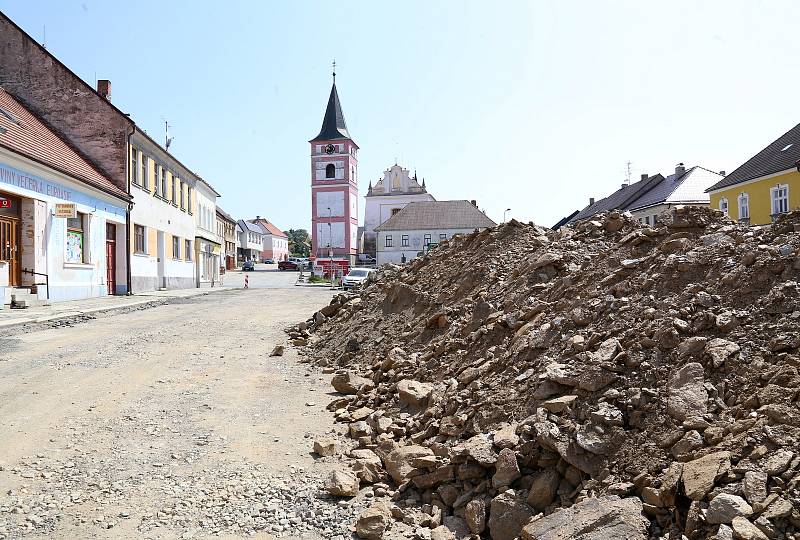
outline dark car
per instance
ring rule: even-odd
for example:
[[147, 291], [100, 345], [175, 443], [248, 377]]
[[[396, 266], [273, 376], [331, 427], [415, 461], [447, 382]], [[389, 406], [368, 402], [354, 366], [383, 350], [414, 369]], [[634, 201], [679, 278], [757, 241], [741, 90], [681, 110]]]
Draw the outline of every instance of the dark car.
[[255, 269], [255, 265], [253, 261], [246, 261], [243, 263], [242, 270], [245, 271], [254, 271]]
[[278, 269], [282, 271], [285, 270], [298, 270], [298, 266], [295, 262], [291, 261], [279, 261], [278, 265]]

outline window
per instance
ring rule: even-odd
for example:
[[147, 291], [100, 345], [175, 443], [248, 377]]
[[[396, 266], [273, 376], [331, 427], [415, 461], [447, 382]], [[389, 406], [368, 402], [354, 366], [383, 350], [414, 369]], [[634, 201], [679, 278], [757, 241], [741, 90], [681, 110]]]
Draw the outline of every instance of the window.
[[148, 165], [149, 165], [147, 156], [143, 155], [141, 157], [141, 186], [148, 187], [149, 182]]
[[173, 177], [173, 182], [172, 201], [173, 205], [177, 206], [178, 202], [178, 197], [180, 186], [180, 181], [178, 177]]
[[65, 263], [86, 263], [90, 262], [88, 244], [88, 215], [77, 211], [76, 218], [67, 218], [67, 232], [65, 254]]
[[188, 262], [192, 260], [192, 251], [191, 247], [192, 245], [190, 240], [185, 240], [185, 258]]
[[153, 188], [154, 194], [158, 196], [160, 188], [159, 185], [159, 171], [160, 167], [158, 164], [154, 164], [154, 169]]
[[645, 216], [644, 221], [645, 219], [645, 224], [650, 225], [650, 216]]
[[749, 195], [746, 193], [741, 193], [738, 199], [738, 215], [740, 220], [747, 220], [750, 218], [749, 213]]
[[780, 185], [780, 184], [775, 187], [771, 188], [772, 211], [772, 215], [782, 214], [788, 212], [788, 185]]
[[391, 215], [393, 216], [400, 212], [401, 208], [393, 208], [391, 211]]
[[404, 234], [401, 238], [401, 246], [404, 247], [408, 247], [409, 245], [409, 236]]
[[187, 186], [187, 212], [192, 215], [192, 188], [189, 186]]
[[385, 247], [393, 247], [392, 235], [386, 235], [385, 240]]
[[138, 158], [139, 154], [137, 149], [131, 149], [131, 163], [130, 167], [131, 175], [131, 180], [133, 184], [137, 185], [141, 185], [141, 181], [139, 177], [139, 167]]
[[428, 245], [431, 243], [432, 239], [431, 234], [425, 234], [424, 236], [424, 240], [423, 244], [427, 246]]
[[722, 211], [725, 216], [728, 216], [728, 202], [727, 198], [721, 198], [719, 202], [719, 210]]
[[166, 199], [166, 170], [164, 167], [160, 167], [160, 194], [163, 199]]
[[447, 235], [444, 233], [440, 233], [439, 237], [440, 241], [443, 241], [447, 239]]
[[180, 206], [181, 210], [185, 210], [186, 206], [186, 202], [185, 195], [184, 186], [183, 182], [180, 182]]
[[143, 254], [146, 253], [145, 236], [145, 227], [141, 225], [134, 225], [134, 249], [135, 253]]
[[328, 164], [325, 169], [326, 173], [326, 179], [331, 179], [335, 178], [335, 165], [333, 164]]

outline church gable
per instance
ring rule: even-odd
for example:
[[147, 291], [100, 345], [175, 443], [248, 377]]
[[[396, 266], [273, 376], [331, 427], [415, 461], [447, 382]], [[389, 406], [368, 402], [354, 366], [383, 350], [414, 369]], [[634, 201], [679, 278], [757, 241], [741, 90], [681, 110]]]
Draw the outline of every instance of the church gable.
[[424, 182], [420, 186], [415, 173], [414, 177], [410, 177], [409, 170], [402, 167], [395, 163], [394, 165], [385, 171], [383, 179], [379, 180], [374, 187], [371, 185], [367, 196], [378, 195], [397, 195], [427, 193]]

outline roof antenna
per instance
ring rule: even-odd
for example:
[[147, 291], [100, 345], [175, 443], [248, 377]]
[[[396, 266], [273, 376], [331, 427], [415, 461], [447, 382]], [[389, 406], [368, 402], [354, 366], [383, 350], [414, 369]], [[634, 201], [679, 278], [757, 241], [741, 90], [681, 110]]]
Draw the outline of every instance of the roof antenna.
[[626, 162], [626, 184], [630, 186], [631, 180], [631, 167], [632, 163], [630, 160]]
[[336, 70], [336, 63], [335, 58], [332, 62], [332, 69], [333, 83], [335, 84], [336, 73], [335, 68]]
[[169, 137], [169, 125], [167, 120], [165, 120], [165, 150], [169, 150], [170, 145], [174, 138], [175, 137]]

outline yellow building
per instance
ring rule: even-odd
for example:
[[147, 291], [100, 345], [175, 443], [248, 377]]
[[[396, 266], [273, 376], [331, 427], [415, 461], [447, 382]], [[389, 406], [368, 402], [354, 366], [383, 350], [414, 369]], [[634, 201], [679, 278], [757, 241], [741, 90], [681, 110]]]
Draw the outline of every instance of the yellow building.
[[753, 225], [770, 224], [776, 216], [800, 208], [800, 163], [800, 123], [758, 153], [734, 171], [708, 189], [712, 208], [720, 209], [733, 219]]

